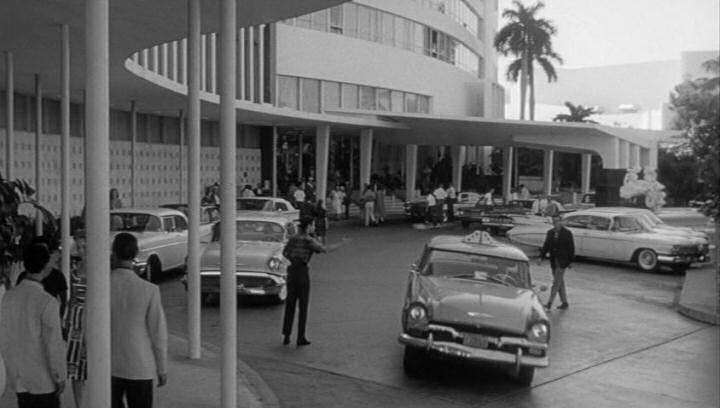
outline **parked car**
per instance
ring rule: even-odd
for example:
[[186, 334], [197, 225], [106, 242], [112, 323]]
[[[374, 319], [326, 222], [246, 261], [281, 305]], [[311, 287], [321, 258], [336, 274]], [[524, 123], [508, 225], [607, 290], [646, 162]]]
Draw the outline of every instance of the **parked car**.
[[[268, 298], [278, 303], [284, 302], [287, 296], [286, 279], [286, 269], [288, 262], [282, 255], [283, 248], [290, 236], [296, 233], [294, 222], [284, 216], [270, 215], [238, 215], [236, 219], [236, 267], [237, 295]], [[213, 228], [212, 239], [202, 252], [200, 263], [201, 289], [202, 299], [207, 305], [220, 296], [220, 225], [218, 221]]]
[[[427, 204], [425, 196], [420, 196], [411, 201], [406, 201], [404, 205], [404, 211], [405, 215], [415, 221], [421, 221], [426, 219], [427, 209]], [[461, 192], [456, 195], [458, 200], [453, 207], [456, 217], [462, 209], [475, 206], [482, 196], [475, 192]], [[447, 215], [447, 204], [443, 204], [444, 213], [442, 222], [446, 222], [448, 218]]]
[[237, 198], [236, 203], [237, 214], [260, 213], [280, 213], [284, 216], [292, 221], [299, 221], [300, 215], [300, 211], [293, 206], [290, 202], [282, 198], [274, 197], [246, 197], [244, 198]]
[[[461, 209], [457, 215], [461, 222], [463, 228], [475, 228], [488, 231], [495, 235], [503, 235], [509, 230], [513, 228], [517, 225], [538, 224], [550, 223], [550, 218], [538, 214], [538, 199], [531, 199], [529, 200], [512, 200], [506, 205], [496, 205], [490, 206], [480, 203], [477, 204], [473, 207]], [[563, 205], [556, 201], [553, 202], [561, 213], [566, 211]]]
[[134, 235], [138, 241], [139, 251], [136, 261], [136, 269], [139, 274], [149, 279], [162, 273], [183, 266], [187, 252], [187, 218], [181, 211], [165, 208], [123, 208], [110, 211], [110, 229], [113, 237], [120, 232], [128, 232]]
[[[200, 241], [209, 241], [212, 234], [212, 226], [219, 220], [220, 216], [219, 208], [214, 205], [200, 205]], [[172, 204], [164, 204], [159, 207], [164, 208], [168, 208], [177, 210], [183, 212], [187, 218], [188, 212], [188, 204], [182, 204], [174, 203]]]
[[521, 250], [511, 245], [497, 242], [486, 232], [477, 231], [467, 236], [437, 236], [426, 245], [418, 263], [411, 266], [401, 315], [402, 329], [399, 342], [405, 345], [404, 368], [408, 375], [415, 376], [431, 370], [430, 362], [435, 358], [458, 359], [501, 366], [511, 371], [515, 380], [524, 385], [531, 385], [535, 368], [547, 367], [549, 363], [547, 351], [550, 334], [550, 323], [532, 284], [528, 258]]
[[[709, 250], [707, 237], [703, 233], [688, 229], [660, 226], [649, 221], [651, 212], [645, 209], [621, 207], [599, 207], [564, 214], [565, 226], [571, 230], [574, 236], [576, 256], [634, 263], [643, 271], [655, 271], [661, 265], [668, 265], [676, 272], [684, 272], [692, 263], [705, 261]], [[508, 232], [508, 237], [514, 242], [536, 247], [542, 247], [549, 225], [534, 225], [518, 226]]]

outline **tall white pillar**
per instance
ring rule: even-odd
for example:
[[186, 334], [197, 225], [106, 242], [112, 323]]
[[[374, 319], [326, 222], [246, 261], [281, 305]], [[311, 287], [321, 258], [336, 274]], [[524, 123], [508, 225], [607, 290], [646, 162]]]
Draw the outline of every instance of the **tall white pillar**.
[[70, 270], [70, 253], [71, 243], [70, 218], [71, 203], [70, 198], [70, 163], [71, 159], [70, 146], [70, 60], [69, 27], [66, 23], [61, 26], [61, 39], [60, 84], [61, 106], [60, 118], [61, 130], [61, 221], [60, 227], [61, 233], [61, 245], [62, 249], [61, 270], [67, 278]]
[[636, 168], [640, 167], [640, 147], [638, 144], [632, 143], [630, 144], [629, 161], [629, 168]]
[[416, 188], [417, 166], [417, 157], [418, 145], [405, 145], [405, 178], [406, 200], [411, 202], [414, 198]]
[[591, 154], [585, 153], [581, 157], [581, 190], [584, 195], [590, 192], [591, 168]]
[[248, 41], [247, 48], [247, 63], [248, 81], [246, 85], [246, 89], [248, 90], [248, 101], [255, 101], [255, 89], [256, 85], [255, 74], [255, 44], [254, 46], [255, 38], [254, 34], [256, 29], [253, 27], [248, 27], [247, 32], [247, 37]]
[[238, 79], [239, 77], [238, 92], [239, 92], [238, 99], [245, 100], [246, 98], [246, 84], [245, 61], [245, 45], [246, 41], [245, 36], [246, 29], [241, 27], [238, 31], [237, 60], [238, 58]]
[[264, 103], [264, 62], [264, 58], [265, 24], [258, 25], [258, 93], [258, 100], [257, 102], [261, 104]]
[[217, 78], [218, 74], [217, 63], [217, 34], [212, 32], [209, 36], [209, 51], [210, 55], [208, 59], [209, 83], [209, 93], [217, 93]]
[[503, 178], [502, 193], [507, 202], [511, 200], [512, 178], [512, 174], [514, 154], [514, 146], [504, 146], [503, 149]]
[[109, 407], [111, 402], [110, 373], [110, 275], [106, 272], [110, 270], [109, 197], [109, 64], [109, 0], [85, 0], [85, 81], [86, 101], [85, 105], [86, 135], [93, 135], [85, 138], [86, 147], [85, 186], [87, 242], [87, 293], [86, 306], [87, 332], [87, 360], [88, 372], [84, 402], [86, 407]]
[[236, 156], [237, 152], [236, 129], [236, 81], [237, 75], [236, 66], [237, 0], [221, 0], [220, 11], [220, 60], [219, 67], [221, 162], [221, 228], [220, 245], [221, 267], [221, 285], [220, 306], [222, 339], [221, 408], [235, 408], [237, 404], [237, 315], [236, 254], [236, 225], [235, 221], [236, 211]]
[[188, 288], [188, 357], [194, 359], [201, 358], [201, 320], [200, 265], [200, 231], [201, 171], [200, 167], [201, 137], [200, 68], [201, 15], [200, 0], [188, 0], [188, 22], [187, 61], [186, 66], [188, 85], [188, 96], [187, 107], [188, 115], [187, 132], [188, 187], [188, 251], [187, 270]]
[[644, 167], [649, 165], [650, 161], [650, 149], [642, 147], [640, 147], [640, 167], [644, 168]]
[[654, 169], [657, 169], [658, 161], [658, 148], [656, 144], [649, 149], [648, 162], [648, 166]]
[[619, 164], [620, 168], [624, 168], [626, 169], [630, 167], [629, 143], [624, 140], [618, 140], [618, 154]]
[[553, 181], [554, 165], [554, 151], [551, 149], [545, 149], [544, 152], [544, 160], [543, 164], [544, 172], [544, 191], [546, 195], [552, 194]]
[[15, 145], [14, 140], [14, 72], [13, 53], [7, 50], [5, 54], [6, 60], [6, 153], [6, 168], [4, 176], [8, 180], [14, 180], [14, 149]]
[[452, 183], [455, 187], [456, 191], [462, 191], [462, 175], [463, 167], [465, 163], [466, 153], [466, 146], [451, 146], [452, 172]]
[[[39, 74], [34, 74], [35, 86], [35, 103], [36, 107], [35, 124], [35, 144], [34, 148], [35, 182], [35, 197], [38, 202], [42, 202], [40, 194], [43, 189], [41, 187], [41, 152], [40, 154], [41, 139], [43, 128], [43, 123], [42, 88]], [[35, 233], [38, 237], [43, 235], [43, 213], [39, 210], [36, 211], [35, 226]]]
[[277, 167], [278, 155], [277, 147], [278, 143], [278, 139], [277, 126], [272, 126], [273, 134], [273, 145], [272, 152], [273, 156], [272, 161], [272, 193], [273, 197], [278, 197], [278, 173], [277, 175], [278, 169]]
[[316, 127], [316, 137], [315, 135], [316, 145], [315, 153], [316, 159], [316, 168], [315, 172], [316, 178], [316, 195], [317, 199], [326, 200], [327, 196], [328, 167], [329, 157], [330, 133], [330, 127], [326, 125]]
[[365, 185], [370, 183], [371, 172], [372, 156], [373, 134], [373, 130], [370, 128], [361, 129], [360, 140], [360, 181], [359, 189], [362, 191], [365, 187]]

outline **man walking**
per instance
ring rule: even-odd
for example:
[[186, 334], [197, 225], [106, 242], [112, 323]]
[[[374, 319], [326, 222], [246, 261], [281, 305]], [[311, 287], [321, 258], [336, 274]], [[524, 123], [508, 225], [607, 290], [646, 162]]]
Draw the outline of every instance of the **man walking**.
[[448, 221], [451, 222], [455, 221], [454, 206], [457, 202], [457, 193], [453, 184], [451, 182], [446, 189], [447, 196], [446, 203], [447, 201]]
[[9, 385], [16, 393], [19, 408], [60, 408], [59, 396], [64, 392], [66, 371], [65, 348], [62, 338], [58, 302], [44, 290], [42, 282], [55, 266], [49, 262], [51, 258], [47, 246], [40, 244], [30, 244], [23, 252], [23, 261], [27, 274], [23, 281], [4, 296], [0, 316], [0, 351], [6, 361]]
[[570, 266], [575, 254], [574, 242], [572, 232], [563, 226], [563, 222], [558, 214], [553, 217], [553, 223], [554, 227], [547, 232], [545, 241], [540, 254], [539, 262], [541, 263], [544, 258], [549, 257], [551, 265], [553, 277], [553, 283], [550, 296], [545, 306], [549, 311], [556, 296], [559, 292], [561, 303], [558, 309], [566, 309], [569, 307], [564, 279], [565, 272]]
[[120, 233], [115, 238], [112, 245], [112, 252], [117, 264], [111, 272], [111, 308], [112, 408], [151, 408], [153, 401], [153, 379], [157, 378], [158, 386], [164, 386], [167, 380], [166, 368], [167, 362], [167, 327], [159, 290], [157, 286], [140, 278], [133, 269], [133, 260], [138, 252], [137, 238], [128, 233]]

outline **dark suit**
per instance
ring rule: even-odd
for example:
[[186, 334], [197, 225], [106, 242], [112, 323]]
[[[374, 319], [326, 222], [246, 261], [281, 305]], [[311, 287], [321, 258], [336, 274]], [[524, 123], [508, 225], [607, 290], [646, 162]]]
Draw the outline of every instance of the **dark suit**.
[[575, 251], [573, 235], [568, 229], [562, 227], [557, 233], [554, 227], [547, 232], [545, 241], [541, 251], [540, 257], [543, 259], [549, 257], [552, 269], [553, 277], [553, 284], [548, 302], [548, 308], [552, 305], [555, 297], [559, 292], [562, 304], [567, 304], [567, 298], [564, 277], [565, 269], [569, 267], [575, 256]]

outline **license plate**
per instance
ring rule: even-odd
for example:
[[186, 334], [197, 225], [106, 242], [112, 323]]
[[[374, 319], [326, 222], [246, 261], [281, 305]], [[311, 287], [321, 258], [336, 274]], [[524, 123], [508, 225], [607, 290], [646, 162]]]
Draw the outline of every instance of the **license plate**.
[[476, 348], [488, 348], [489, 340], [487, 336], [480, 335], [474, 334], [463, 334], [463, 345]]

